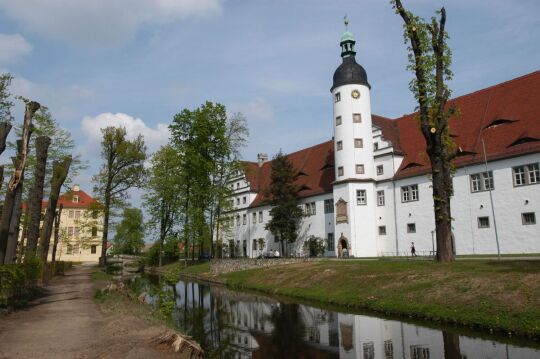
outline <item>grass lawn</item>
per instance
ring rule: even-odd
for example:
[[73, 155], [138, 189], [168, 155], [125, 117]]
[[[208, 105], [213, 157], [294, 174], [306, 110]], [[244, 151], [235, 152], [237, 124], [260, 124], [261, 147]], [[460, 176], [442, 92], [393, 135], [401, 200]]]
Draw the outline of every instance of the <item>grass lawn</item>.
[[[497, 261], [493, 260], [459, 261], [449, 264], [439, 264], [429, 261], [347, 261], [323, 260], [229, 273], [217, 277], [231, 287], [253, 289], [267, 293], [282, 295], [344, 306], [367, 309], [390, 314], [403, 315], [447, 323], [457, 323], [468, 326], [540, 338], [540, 261], [530, 260], [526, 261], [514, 260]], [[203, 275], [209, 271], [208, 264], [186, 268], [186, 272]]]

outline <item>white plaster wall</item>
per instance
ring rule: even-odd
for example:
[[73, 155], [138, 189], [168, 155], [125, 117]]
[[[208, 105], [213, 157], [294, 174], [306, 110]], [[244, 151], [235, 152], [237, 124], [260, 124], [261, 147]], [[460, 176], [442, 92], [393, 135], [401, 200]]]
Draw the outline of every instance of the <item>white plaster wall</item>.
[[[368, 87], [363, 85], [352, 84], [337, 87], [332, 93], [333, 108], [334, 136], [334, 147], [338, 141], [343, 141], [343, 150], [335, 152], [335, 168], [336, 180], [348, 178], [362, 178], [364, 179], [373, 177], [373, 143], [370, 98], [370, 91]], [[354, 138], [361, 138], [363, 141], [363, 148], [354, 148]], [[360, 113], [362, 117], [362, 123], [353, 123], [353, 113]], [[356, 164], [364, 164], [364, 174], [356, 174]], [[351, 92], [356, 89], [360, 92], [360, 98], [356, 99], [352, 99]], [[344, 169], [344, 176], [338, 176], [338, 169], [342, 165]], [[336, 127], [336, 119], [339, 115], [342, 119], [342, 124]], [[339, 92], [341, 96], [341, 101], [335, 102], [335, 94]]]

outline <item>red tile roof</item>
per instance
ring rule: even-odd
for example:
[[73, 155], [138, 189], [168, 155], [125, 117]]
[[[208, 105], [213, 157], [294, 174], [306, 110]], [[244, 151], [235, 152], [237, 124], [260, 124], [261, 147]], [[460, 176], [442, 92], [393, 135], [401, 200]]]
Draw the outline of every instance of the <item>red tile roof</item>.
[[[485, 159], [481, 141], [484, 139], [488, 161], [532, 153], [540, 152], [540, 70], [533, 73], [453, 99], [448, 103], [459, 110], [459, 115], [450, 120], [450, 131], [461, 154], [454, 160], [457, 167], [481, 162]], [[381, 129], [384, 138], [392, 143], [396, 153], [404, 155], [404, 159], [394, 178], [404, 178], [427, 173], [430, 169], [428, 156], [425, 151], [426, 145], [415, 118], [416, 112], [394, 120], [375, 115], [371, 116], [373, 124]], [[303, 189], [300, 193], [301, 198], [331, 192], [334, 179], [334, 156], [333, 139], [326, 142], [289, 154], [288, 158], [300, 175], [296, 183]], [[246, 178], [250, 184], [252, 190], [258, 193], [250, 207], [260, 206], [264, 199], [264, 193], [270, 184], [271, 160], [260, 167], [254, 162], [243, 162], [246, 172]]]
[[[63, 208], [76, 208], [83, 209], [95, 204], [99, 204], [99, 202], [82, 190], [76, 191], [71, 190], [59, 196], [57, 207], [58, 208], [60, 204], [63, 204]], [[48, 200], [42, 200], [42, 209], [46, 208], [48, 204]], [[73, 196], [77, 195], [79, 198], [78, 202], [76, 203], [73, 202]], [[26, 210], [27, 203], [23, 203], [22, 206], [23, 210]]]

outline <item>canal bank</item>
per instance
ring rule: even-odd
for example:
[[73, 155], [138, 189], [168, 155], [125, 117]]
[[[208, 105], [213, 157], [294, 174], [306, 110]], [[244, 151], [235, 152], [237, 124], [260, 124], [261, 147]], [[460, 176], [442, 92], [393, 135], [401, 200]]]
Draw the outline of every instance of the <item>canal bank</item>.
[[303, 262], [237, 271], [223, 274], [212, 274], [209, 264], [196, 265], [183, 269], [178, 265], [163, 269], [167, 276], [188, 275], [195, 278], [220, 282], [232, 288], [254, 290], [264, 293], [279, 295], [327, 304], [372, 311], [389, 315], [420, 319], [432, 322], [464, 326], [487, 332], [496, 332], [508, 336], [519, 336], [536, 340], [540, 339], [540, 260], [488, 260], [462, 261], [449, 264], [440, 264], [428, 261], [348, 261], [323, 260]]

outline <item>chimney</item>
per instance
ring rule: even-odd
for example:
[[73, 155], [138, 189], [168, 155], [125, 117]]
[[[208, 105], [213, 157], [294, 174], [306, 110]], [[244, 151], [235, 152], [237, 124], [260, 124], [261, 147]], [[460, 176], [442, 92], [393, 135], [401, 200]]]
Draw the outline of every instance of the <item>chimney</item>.
[[257, 157], [258, 159], [258, 166], [261, 167], [267, 160], [268, 162], [268, 155], [265, 153], [258, 153]]
[[80, 191], [80, 187], [79, 185], [75, 185], [72, 187], [72, 191], [74, 192], [78, 192]]

